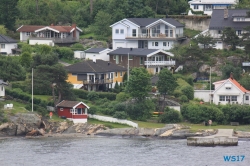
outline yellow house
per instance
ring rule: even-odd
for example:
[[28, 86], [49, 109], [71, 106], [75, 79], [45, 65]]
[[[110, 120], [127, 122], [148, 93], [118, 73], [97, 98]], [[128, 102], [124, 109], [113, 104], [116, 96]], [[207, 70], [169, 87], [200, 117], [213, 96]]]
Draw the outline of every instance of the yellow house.
[[76, 89], [84, 89], [90, 91], [106, 90], [110, 88], [114, 88], [116, 81], [120, 84], [123, 80], [124, 75], [127, 70], [126, 68], [113, 63], [97, 59], [98, 60], [88, 60], [78, 63], [65, 67], [68, 72], [68, 79], [67, 81], [74, 85], [75, 90]]

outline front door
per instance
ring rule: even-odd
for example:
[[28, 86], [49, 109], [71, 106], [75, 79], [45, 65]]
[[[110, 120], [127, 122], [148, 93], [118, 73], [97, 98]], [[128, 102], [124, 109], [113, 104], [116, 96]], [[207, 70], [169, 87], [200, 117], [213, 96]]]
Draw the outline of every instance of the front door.
[[80, 108], [77, 109], [77, 114], [82, 114], [82, 109]]

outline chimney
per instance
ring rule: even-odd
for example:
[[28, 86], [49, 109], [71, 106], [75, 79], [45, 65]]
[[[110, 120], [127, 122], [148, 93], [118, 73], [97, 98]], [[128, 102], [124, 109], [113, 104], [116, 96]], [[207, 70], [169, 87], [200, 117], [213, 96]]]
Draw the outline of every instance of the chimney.
[[234, 78], [233, 77], [233, 72], [230, 73], [230, 77], [233, 81]]
[[130, 48], [130, 51], [134, 50], [132, 49], [134, 48]]
[[224, 19], [227, 19], [228, 17], [228, 9], [226, 7], [224, 10]]
[[75, 28], [73, 32], [73, 38], [77, 37], [76, 36], [76, 24], [72, 24], [72, 26], [70, 27]]

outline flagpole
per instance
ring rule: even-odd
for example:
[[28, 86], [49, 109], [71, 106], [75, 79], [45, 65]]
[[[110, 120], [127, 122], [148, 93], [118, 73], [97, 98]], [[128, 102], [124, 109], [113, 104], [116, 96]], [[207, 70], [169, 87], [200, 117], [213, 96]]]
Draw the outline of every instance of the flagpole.
[[32, 113], [33, 111], [33, 67], [32, 69]]
[[210, 103], [211, 105], [211, 100], [212, 96], [211, 91], [211, 65], [210, 68]]

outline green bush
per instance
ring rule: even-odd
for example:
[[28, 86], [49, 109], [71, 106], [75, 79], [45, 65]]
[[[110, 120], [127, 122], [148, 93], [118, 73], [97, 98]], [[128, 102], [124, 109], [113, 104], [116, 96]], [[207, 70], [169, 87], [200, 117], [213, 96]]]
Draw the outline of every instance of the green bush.
[[159, 121], [159, 122], [164, 123], [177, 123], [182, 121], [182, 118], [180, 112], [170, 108], [166, 107], [163, 114], [161, 116], [160, 114]]
[[74, 58], [74, 52], [68, 47], [59, 47], [58, 49], [58, 53], [60, 60], [62, 58], [69, 59], [70, 60]]
[[88, 100], [92, 101], [96, 101], [99, 97], [99, 95], [94, 91], [90, 91], [92, 92], [89, 92], [87, 96]]
[[114, 105], [113, 110], [116, 112], [126, 112], [126, 109], [127, 107], [125, 103], [118, 103]]
[[127, 113], [123, 111], [116, 111], [113, 116], [114, 118], [121, 119], [127, 119], [128, 117]]
[[176, 98], [180, 97], [183, 93], [182, 94], [181, 90], [174, 90], [173, 94]]
[[87, 96], [89, 92], [81, 89], [72, 89], [72, 91], [77, 98], [86, 99], [87, 99]]
[[116, 98], [116, 93], [108, 92], [97, 92], [97, 93], [100, 99], [101, 98], [107, 98], [109, 100], [115, 100]]
[[98, 112], [99, 112], [99, 107], [95, 106], [91, 106], [88, 111], [88, 114], [92, 114], [92, 115]]
[[189, 86], [185, 86], [181, 88], [182, 93], [186, 95], [189, 100], [192, 100], [194, 97], [194, 91], [193, 87]]
[[188, 102], [189, 101], [186, 95], [181, 95], [179, 99], [180, 99], [180, 101], [184, 103], [184, 102]]
[[117, 94], [116, 97], [116, 101], [123, 102], [129, 99], [129, 94], [124, 92], [121, 92]]

